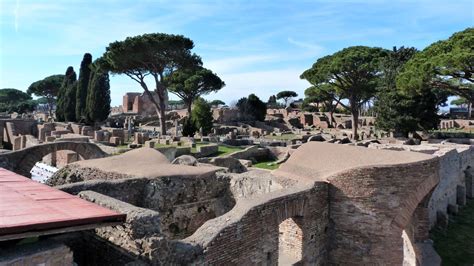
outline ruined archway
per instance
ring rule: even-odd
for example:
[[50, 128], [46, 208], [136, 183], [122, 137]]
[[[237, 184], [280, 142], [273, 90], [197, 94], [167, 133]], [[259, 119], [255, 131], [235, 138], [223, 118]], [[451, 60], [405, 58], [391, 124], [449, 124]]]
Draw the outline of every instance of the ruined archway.
[[81, 157], [86, 160], [105, 157], [106, 153], [99, 148], [96, 144], [83, 142], [67, 142], [57, 142], [42, 144], [30, 147], [17, 151], [0, 154], [0, 167], [3, 167], [24, 176], [30, 176], [29, 171], [32, 169], [36, 162], [40, 161], [47, 155], [58, 151], [67, 150], [76, 152]]
[[295, 264], [299, 262], [303, 259], [303, 228], [302, 230], [303, 217], [295, 216], [285, 220], [279, 224], [279, 257], [278, 259], [279, 265], [291, 265]]

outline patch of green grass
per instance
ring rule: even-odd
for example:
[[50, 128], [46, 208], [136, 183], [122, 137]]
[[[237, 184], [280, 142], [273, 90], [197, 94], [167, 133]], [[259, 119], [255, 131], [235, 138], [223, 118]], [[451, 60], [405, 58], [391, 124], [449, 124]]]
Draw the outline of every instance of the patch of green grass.
[[243, 150], [243, 148], [238, 147], [234, 147], [219, 145], [218, 149], [218, 153], [217, 156], [224, 156], [234, 152]]
[[438, 229], [434, 229], [431, 234], [431, 237], [434, 241], [434, 247], [442, 259], [443, 265], [474, 265], [474, 200], [468, 200], [467, 205], [460, 209], [459, 214], [450, 218], [449, 224], [447, 230]]
[[264, 169], [271, 170], [277, 169], [279, 166], [279, 164], [274, 164], [268, 165], [271, 163], [277, 162], [274, 160], [264, 160], [266, 161], [261, 161], [255, 164], [253, 164], [253, 167]]
[[161, 148], [172, 147], [175, 145], [168, 145], [159, 143], [155, 143], [154, 147], [157, 148]]

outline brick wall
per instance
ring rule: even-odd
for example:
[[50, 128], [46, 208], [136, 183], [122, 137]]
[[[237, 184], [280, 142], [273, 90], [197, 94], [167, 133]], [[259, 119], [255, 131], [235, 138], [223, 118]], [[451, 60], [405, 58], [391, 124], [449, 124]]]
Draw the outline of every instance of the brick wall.
[[[282, 222], [291, 217], [301, 217], [299, 222], [302, 234], [302, 240], [301, 244], [303, 264], [318, 265], [323, 264], [326, 260], [326, 245], [327, 241], [326, 232], [328, 224], [327, 183], [317, 183], [314, 188], [300, 192], [274, 198], [262, 204], [257, 204], [235, 222], [230, 224], [222, 229], [213, 240], [203, 246], [204, 250], [202, 255], [198, 256], [192, 263], [211, 265], [278, 265], [279, 255], [279, 226]], [[236, 206], [228, 215], [233, 215], [240, 213], [239, 206]], [[209, 239], [209, 234], [204, 227], [202, 232], [196, 232], [195, 237], [205, 233]], [[227, 214], [211, 221], [218, 223], [219, 218], [228, 220]], [[213, 224], [207, 224], [210, 231]]]
[[[334, 264], [360, 264], [400, 265], [403, 261], [403, 248], [402, 231], [411, 224], [412, 217], [421, 202], [426, 209], [426, 203], [422, 200], [429, 194], [439, 181], [438, 171], [439, 161], [435, 158], [428, 161], [406, 165], [387, 167], [374, 167], [351, 170], [330, 178], [330, 211], [332, 220], [329, 263]], [[421, 231], [418, 235], [424, 235]]]

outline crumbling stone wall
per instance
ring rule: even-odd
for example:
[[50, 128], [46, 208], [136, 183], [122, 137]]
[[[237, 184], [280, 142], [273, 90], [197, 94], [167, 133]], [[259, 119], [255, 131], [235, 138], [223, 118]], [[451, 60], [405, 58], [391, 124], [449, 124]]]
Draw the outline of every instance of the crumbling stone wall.
[[281, 184], [275, 181], [273, 176], [269, 173], [265, 171], [257, 172], [253, 171], [240, 174], [233, 177], [230, 182], [230, 188], [235, 198], [247, 198], [255, 195], [264, 194], [279, 190], [283, 188]]
[[466, 170], [471, 169], [470, 167], [474, 165], [474, 149], [467, 146], [463, 145], [455, 149], [442, 149], [434, 154], [440, 158], [440, 181], [437, 187], [434, 191], [429, 204], [430, 214], [430, 226], [434, 227], [437, 222], [444, 223], [443, 221], [438, 221], [438, 219], [443, 219], [447, 220], [448, 209], [450, 205], [452, 206], [465, 205], [466, 191], [466, 175]]
[[237, 203], [236, 207], [226, 214], [208, 222], [189, 238], [182, 241], [186, 243], [202, 246], [204, 250], [194, 258], [187, 257], [192, 261], [181, 261], [185, 263], [190, 263], [212, 265], [277, 265], [279, 256], [279, 225], [285, 220], [291, 217], [301, 217], [300, 225], [303, 233], [302, 242], [302, 264], [321, 265], [326, 261], [327, 250], [326, 245], [327, 241], [326, 232], [328, 225], [327, 184], [318, 182], [313, 188], [306, 190], [291, 189], [286, 191], [281, 190], [251, 199], [255, 205], [249, 209], [248, 203], [244, 200]]
[[148, 208], [160, 212], [162, 216], [163, 232], [171, 238], [183, 238], [190, 235], [206, 221], [219, 216], [227, 212], [234, 206], [235, 202], [229, 189], [229, 179], [224, 176], [217, 176], [214, 174], [207, 176], [203, 176], [199, 178], [188, 178], [164, 177], [157, 179], [153, 179], [145, 186], [144, 197], [141, 207]]
[[141, 208], [132, 205], [92, 191], [83, 191], [78, 194], [82, 198], [100, 205], [126, 214], [126, 221], [122, 225], [98, 228], [94, 230], [98, 236], [109, 241], [135, 255], [150, 260], [154, 259], [160, 251], [158, 243], [165, 241], [162, 232], [162, 225], [160, 215], [158, 212], [149, 209]]

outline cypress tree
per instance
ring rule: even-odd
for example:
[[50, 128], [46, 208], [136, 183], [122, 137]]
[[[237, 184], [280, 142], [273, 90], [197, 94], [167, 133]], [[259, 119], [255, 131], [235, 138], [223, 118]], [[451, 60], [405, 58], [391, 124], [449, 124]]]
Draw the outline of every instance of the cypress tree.
[[67, 74], [66, 87], [64, 101], [64, 117], [65, 121], [72, 122], [73, 122], [77, 121], [75, 112], [76, 100], [77, 77], [73, 68], [74, 67], [70, 67], [70, 71]]
[[[75, 100], [75, 93], [73, 96], [70, 94], [71, 89], [70, 87], [75, 83], [76, 79], [76, 74], [72, 66], [69, 66], [66, 71], [65, 76], [64, 74], [64, 79], [58, 93], [56, 113], [56, 119], [59, 121], [74, 121], [75, 119], [71, 120], [71, 115], [69, 114], [71, 110], [71, 103], [70, 98], [72, 96], [72, 99]], [[75, 118], [75, 102], [74, 100], [74, 105], [72, 110]]]
[[77, 121], [79, 121], [86, 116], [85, 112], [86, 106], [86, 102], [91, 71], [90, 66], [92, 62], [92, 55], [88, 53], [85, 53], [82, 60], [80, 68], [79, 77], [77, 83], [76, 93], [75, 98], [76, 98], [75, 111], [75, 117]]
[[90, 80], [88, 89], [87, 94], [85, 114], [88, 122], [100, 122], [105, 120], [108, 116], [110, 112], [110, 104], [111, 100], [110, 95], [110, 91], [109, 76], [108, 72], [103, 70], [99, 67], [97, 63], [91, 64], [92, 72], [90, 75]]

